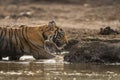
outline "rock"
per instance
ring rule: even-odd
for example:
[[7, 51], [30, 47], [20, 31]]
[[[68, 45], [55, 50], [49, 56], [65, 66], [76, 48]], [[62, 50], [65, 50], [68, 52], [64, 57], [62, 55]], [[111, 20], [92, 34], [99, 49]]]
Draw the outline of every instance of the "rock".
[[22, 12], [17, 16], [22, 17], [30, 17], [34, 14], [32, 12], [26, 11], [27, 12]]
[[75, 46], [71, 49], [70, 53], [65, 55], [64, 58], [64, 60], [69, 62], [76, 63], [87, 63], [91, 62], [102, 63], [109, 63], [120, 62], [120, 52], [119, 54], [120, 50], [120, 43], [116, 43], [100, 42], [92, 42], [88, 43], [84, 43], [81, 47]]
[[120, 33], [116, 30], [111, 29], [111, 27], [107, 26], [109, 27], [101, 28], [100, 27], [100, 31], [99, 34], [104, 35], [117, 34], [118, 34]]
[[5, 19], [9, 19], [10, 18], [14, 19], [18, 19], [23, 17], [30, 18], [33, 16], [33, 13], [28, 11], [24, 11], [26, 12], [21, 12], [18, 14], [13, 14], [9, 16], [6, 16]]
[[70, 39], [69, 41], [68, 39], [68, 42], [64, 48], [64, 50], [68, 51], [74, 46], [79, 43], [79, 40], [74, 39]]

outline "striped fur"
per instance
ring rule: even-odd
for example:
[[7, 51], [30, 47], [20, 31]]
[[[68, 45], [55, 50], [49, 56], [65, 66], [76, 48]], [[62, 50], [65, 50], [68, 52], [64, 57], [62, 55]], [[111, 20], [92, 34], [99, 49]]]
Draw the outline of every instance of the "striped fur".
[[[18, 28], [9, 27], [3, 28], [5, 27], [1, 28], [0, 29], [0, 58], [9, 56], [9, 60], [19, 60], [20, 57], [24, 55], [34, 55], [32, 56], [36, 59], [46, 59], [56, 57], [54, 56], [56, 55], [52, 54], [46, 50], [45, 49], [46, 45], [45, 47], [45, 42], [48, 41], [54, 42], [52, 43], [55, 44], [59, 47], [63, 46], [67, 41], [65, 33], [61, 28], [57, 27], [54, 21], [52, 21], [47, 25], [36, 27], [31, 27], [25, 26], [23, 25]], [[59, 31], [62, 30], [61, 32]]]

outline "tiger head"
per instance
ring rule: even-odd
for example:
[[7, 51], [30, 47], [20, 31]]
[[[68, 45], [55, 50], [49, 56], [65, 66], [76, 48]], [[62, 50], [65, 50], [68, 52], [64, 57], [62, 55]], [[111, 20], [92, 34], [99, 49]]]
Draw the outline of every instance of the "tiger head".
[[67, 44], [67, 39], [66, 34], [64, 30], [61, 28], [59, 26], [55, 32], [54, 37], [53, 35], [52, 41], [59, 47], [64, 46], [62, 45]]
[[[44, 36], [43, 34], [44, 38], [46, 38], [46, 40], [49, 40], [54, 42], [58, 47], [62, 47], [63, 45], [67, 43], [67, 38], [64, 30], [56, 25], [55, 21], [50, 21], [48, 24], [48, 31], [44, 32]], [[48, 36], [45, 36], [46, 35]]]

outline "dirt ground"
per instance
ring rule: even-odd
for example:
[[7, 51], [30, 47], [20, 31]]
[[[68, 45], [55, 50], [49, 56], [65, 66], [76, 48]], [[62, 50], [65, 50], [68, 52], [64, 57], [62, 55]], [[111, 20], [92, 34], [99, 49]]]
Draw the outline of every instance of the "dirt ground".
[[[103, 28], [107, 26], [110, 26], [111, 28], [119, 30], [120, 28], [120, 21], [119, 23], [120, 18], [118, 13], [120, 12], [120, 8], [119, 4], [113, 5], [115, 4], [109, 5], [104, 5], [106, 4], [100, 5], [101, 4], [96, 5], [91, 2], [93, 1], [87, 2], [83, 2], [76, 4], [72, 3], [66, 4], [68, 3], [59, 3], [61, 2], [55, 3], [54, 0], [52, 1], [54, 2], [31, 2], [17, 3], [17, 1], [13, 3], [8, 3], [0, 5], [0, 26], [5, 26], [7, 25], [12, 26], [24, 24], [32, 26], [47, 24], [50, 20], [55, 20], [57, 24], [58, 25], [64, 28], [67, 34], [68, 38], [77, 38], [81, 39], [86, 38], [94, 38], [92, 37], [99, 38], [112, 38], [110, 39], [116, 38], [114, 39], [119, 38], [119, 35], [115, 35], [105, 36], [98, 35], [100, 28]], [[2, 0], [1, 0], [1, 4], [2, 2]], [[11, 0], [13, 1], [15, 0]], [[75, 0], [77, 1], [79, 0]], [[107, 1], [106, 3], [108, 3]]]

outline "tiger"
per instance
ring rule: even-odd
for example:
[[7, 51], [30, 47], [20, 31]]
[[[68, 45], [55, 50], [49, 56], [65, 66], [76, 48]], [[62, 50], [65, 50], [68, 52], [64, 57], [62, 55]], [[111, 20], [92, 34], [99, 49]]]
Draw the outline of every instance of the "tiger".
[[46, 49], [46, 43], [50, 42], [55, 45], [56, 49], [58, 49], [66, 44], [67, 44], [67, 39], [66, 34], [64, 30], [58, 26], [57, 26], [55, 21], [51, 21], [46, 25], [38, 26], [34, 27], [36, 26], [31, 27], [26, 25], [22, 25], [19, 27], [0, 27], [0, 58], [2, 61], [2, 57], [9, 57], [9, 60], [19, 60], [21, 56], [26, 55], [32, 55], [36, 60], [41, 59], [48, 59], [53, 58], [57, 55], [51, 53], [50, 51]]

